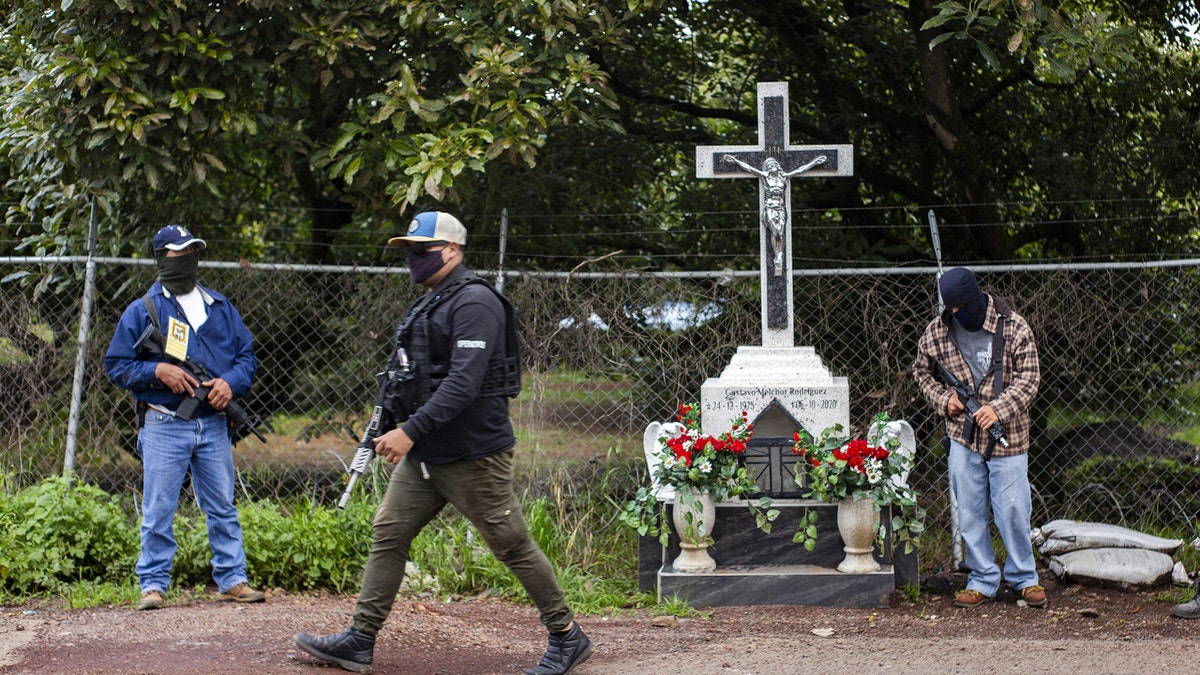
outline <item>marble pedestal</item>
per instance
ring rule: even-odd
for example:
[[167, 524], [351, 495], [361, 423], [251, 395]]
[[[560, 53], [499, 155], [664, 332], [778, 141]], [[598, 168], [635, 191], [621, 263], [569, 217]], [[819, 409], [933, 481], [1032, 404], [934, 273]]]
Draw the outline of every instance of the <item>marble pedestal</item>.
[[[700, 574], [675, 573], [670, 564], [679, 551], [677, 538], [673, 534], [664, 548], [655, 537], [642, 537], [639, 542], [638, 580], [640, 590], [657, 593], [660, 600], [672, 597], [684, 599], [693, 607], [744, 605], [775, 605], [855, 607], [887, 607], [894, 589], [918, 582], [917, 553], [896, 555], [890, 548], [874, 553], [881, 566], [880, 571], [867, 574], [845, 574], [837, 571], [836, 566], [843, 558], [842, 543], [837, 531], [835, 505], [805, 500], [775, 500], [773, 506], [781, 511], [771, 534], [764, 534], [755, 527], [752, 515], [742, 501], [717, 504], [717, 516], [713, 531], [715, 545], [708, 549], [718, 566], [714, 572]], [[818, 512], [818, 541], [812, 553], [791, 541], [806, 507]], [[883, 523], [891, 520], [886, 511], [882, 516]]]
[[702, 426], [705, 433], [715, 434], [728, 429], [730, 420], [745, 410], [755, 425], [755, 437], [776, 436], [790, 438], [796, 429], [802, 427], [815, 436], [828, 427], [840, 424], [846, 427], [849, 423], [849, 386], [846, 377], [833, 377], [813, 347], [772, 347], [740, 346], [720, 376], [706, 380], [701, 387]]

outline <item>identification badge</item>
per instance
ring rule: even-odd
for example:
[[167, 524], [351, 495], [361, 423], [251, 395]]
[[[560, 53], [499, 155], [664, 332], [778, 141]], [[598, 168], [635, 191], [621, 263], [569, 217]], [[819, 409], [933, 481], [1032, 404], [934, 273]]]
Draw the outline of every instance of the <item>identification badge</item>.
[[188, 324], [179, 320], [174, 317], [170, 317], [169, 319], [165, 353], [170, 356], [178, 360], [183, 361], [187, 359], [189, 337], [190, 333]]

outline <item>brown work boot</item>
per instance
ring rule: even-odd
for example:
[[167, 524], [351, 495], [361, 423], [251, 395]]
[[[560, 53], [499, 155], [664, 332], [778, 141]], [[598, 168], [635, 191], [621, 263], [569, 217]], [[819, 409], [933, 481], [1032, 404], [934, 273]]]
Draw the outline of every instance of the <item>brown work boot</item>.
[[971, 589], [964, 589], [956, 594], [954, 601], [954, 605], [958, 607], [969, 608], [977, 607], [986, 604], [993, 599], [978, 591]]
[[1028, 606], [1037, 608], [1044, 607], [1047, 601], [1045, 590], [1041, 585], [1034, 585], [1023, 588], [1020, 592], [1021, 599], [1025, 601]]
[[257, 603], [265, 601], [265, 596], [263, 592], [255, 590], [244, 582], [236, 585], [230, 589], [224, 592], [219, 594], [219, 599], [223, 601], [232, 601], [240, 603]]
[[165, 603], [165, 596], [160, 590], [149, 590], [142, 595], [135, 607], [136, 611], [161, 609]]

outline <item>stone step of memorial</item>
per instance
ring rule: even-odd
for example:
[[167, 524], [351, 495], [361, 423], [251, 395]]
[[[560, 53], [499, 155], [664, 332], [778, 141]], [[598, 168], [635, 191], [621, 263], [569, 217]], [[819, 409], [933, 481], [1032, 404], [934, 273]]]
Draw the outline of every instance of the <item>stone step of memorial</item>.
[[[695, 607], [762, 604], [861, 607], [887, 607], [892, 589], [918, 583], [916, 553], [894, 555], [889, 545], [875, 551], [874, 557], [881, 565], [881, 571], [865, 574], [845, 574], [835, 569], [844, 557], [843, 544], [836, 526], [837, 505], [810, 500], [775, 499], [771, 506], [781, 511], [768, 535], [757, 529], [753, 515], [743, 501], [718, 503], [713, 533], [714, 545], [707, 550], [717, 565], [715, 572], [696, 574], [675, 573], [671, 565], [680, 552], [678, 539], [672, 532], [665, 547], [654, 537], [639, 538], [638, 567], [639, 590], [656, 593], [660, 599], [678, 597]], [[813, 552], [791, 540], [807, 510], [817, 512], [818, 539]], [[674, 505], [669, 501], [666, 505], [669, 519]], [[881, 519], [886, 523], [890, 518], [886, 510]]]
[[856, 608], [889, 607], [892, 592], [895, 588], [893, 566], [885, 565], [877, 572], [858, 574], [844, 574], [831, 567], [807, 565], [737, 566], [718, 567], [714, 572], [693, 574], [677, 573], [667, 564], [657, 574], [659, 603], [673, 598], [685, 601], [692, 607], [779, 605], [792, 606], [823, 606]]

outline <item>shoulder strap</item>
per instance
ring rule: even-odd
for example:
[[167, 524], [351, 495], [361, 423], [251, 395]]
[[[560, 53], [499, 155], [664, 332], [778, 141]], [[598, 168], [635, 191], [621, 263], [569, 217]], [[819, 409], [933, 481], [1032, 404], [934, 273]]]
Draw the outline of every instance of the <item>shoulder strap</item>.
[[423, 296], [411, 306], [408, 312], [397, 326], [396, 333], [397, 338], [406, 333], [416, 319], [430, 312], [436, 307], [451, 297], [459, 290], [466, 285], [476, 281], [486, 283], [481, 278], [473, 276], [465, 276], [454, 281], [435, 294], [427, 294]]
[[997, 329], [993, 339], [993, 348], [994, 386], [993, 397], [998, 398], [1002, 392], [1003, 362], [1005, 339], [1003, 333], [1005, 321], [1004, 315], [998, 315]]
[[147, 310], [151, 324], [161, 332], [161, 324], [158, 316], [157, 309], [152, 297], [148, 293], [142, 297]]

